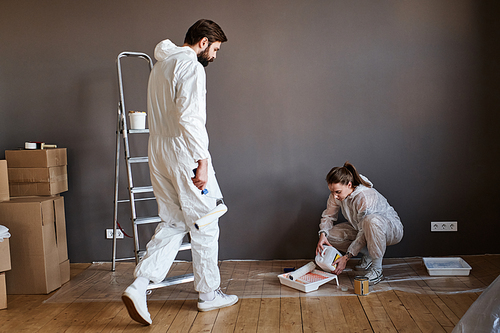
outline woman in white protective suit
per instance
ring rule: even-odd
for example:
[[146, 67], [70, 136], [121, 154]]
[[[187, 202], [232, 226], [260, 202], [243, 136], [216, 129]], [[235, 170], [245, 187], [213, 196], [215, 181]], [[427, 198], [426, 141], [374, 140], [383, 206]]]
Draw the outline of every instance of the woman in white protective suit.
[[[369, 279], [369, 284], [375, 284], [381, 281], [383, 277], [382, 270], [382, 260], [386, 250], [386, 246], [399, 243], [403, 236], [403, 226], [397, 213], [389, 204], [385, 197], [372, 187], [373, 185], [367, 178], [359, 174], [354, 166], [347, 161], [343, 167], [335, 167], [328, 174], [326, 178], [328, 186], [331, 192], [327, 202], [327, 206], [322, 215], [319, 234], [320, 238], [316, 250], [316, 254], [322, 253], [324, 245], [330, 245], [347, 254], [335, 261], [336, 269], [333, 273], [339, 275], [345, 268], [348, 260], [359, 253], [363, 254], [360, 265], [356, 266], [356, 269], [368, 270], [365, 276]], [[339, 208], [348, 221], [334, 225], [338, 218]]]
[[[150, 134], [149, 141], [149, 161], [151, 181], [158, 205], [159, 216], [163, 220], [158, 225], [152, 238], [148, 244], [146, 253], [134, 270], [135, 281], [123, 292], [122, 299], [132, 319], [145, 325], [151, 324], [152, 320], [147, 307], [146, 292], [149, 282], [159, 283], [165, 278], [174, 260], [186, 234], [190, 233], [195, 290], [199, 292], [198, 311], [207, 311], [217, 309], [235, 304], [238, 300], [237, 296], [224, 294], [220, 289], [220, 274], [218, 266], [218, 247], [219, 227], [217, 217], [200, 226], [194, 223], [216, 207], [218, 198], [222, 198], [210, 157], [208, 135], [205, 127], [206, 117], [206, 79], [204, 67], [214, 60], [222, 42], [228, 41], [222, 30], [215, 22], [208, 20], [200, 20], [188, 29], [182, 48], [177, 46], [169, 40], [164, 40], [155, 47], [155, 57], [157, 61], [151, 72], [148, 87], [148, 114]], [[208, 195], [202, 195], [202, 190], [208, 189]]]

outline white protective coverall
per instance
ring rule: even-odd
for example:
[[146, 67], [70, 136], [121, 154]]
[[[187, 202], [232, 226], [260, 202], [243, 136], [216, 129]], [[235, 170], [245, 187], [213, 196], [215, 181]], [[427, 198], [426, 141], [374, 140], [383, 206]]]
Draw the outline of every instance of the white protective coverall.
[[[385, 255], [386, 245], [391, 245], [399, 243], [403, 236], [403, 226], [397, 213], [384, 197], [376, 190], [360, 184], [355, 188], [353, 192], [342, 201], [335, 199], [333, 194], [330, 194], [327, 203], [327, 207], [322, 214], [320, 226], [320, 232], [325, 231], [329, 242], [337, 249], [345, 252], [349, 252], [355, 256], [366, 247], [372, 259], [381, 258]], [[333, 221], [337, 221], [339, 209], [341, 209], [344, 216], [348, 221], [334, 225]], [[360, 176], [371, 185], [373, 185], [366, 177]]]
[[[196, 52], [189, 47], [178, 47], [169, 40], [164, 40], [155, 47], [155, 57], [157, 61], [150, 75], [148, 87], [148, 116], [150, 134], [148, 151], [151, 181], [158, 205], [159, 215], [163, 221], [157, 226], [154, 235], [147, 245], [146, 254], [136, 267], [134, 275], [147, 278], [155, 283], [161, 282], [166, 276], [174, 260], [186, 234], [190, 232], [195, 291], [207, 293], [217, 289], [220, 284], [220, 275], [218, 267], [218, 246], [219, 228], [217, 219], [197, 230], [194, 225], [195, 221], [216, 207], [216, 198], [222, 198], [208, 150], [209, 141], [206, 129], [206, 79], [204, 67], [198, 62]], [[197, 160], [208, 159], [208, 181], [205, 188], [209, 191], [208, 196], [202, 195], [200, 190], [192, 183], [193, 171], [198, 165]]]

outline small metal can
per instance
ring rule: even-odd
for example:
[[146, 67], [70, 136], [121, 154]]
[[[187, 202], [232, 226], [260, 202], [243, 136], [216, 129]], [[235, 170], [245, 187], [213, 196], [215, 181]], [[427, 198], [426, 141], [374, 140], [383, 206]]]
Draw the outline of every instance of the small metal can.
[[354, 290], [355, 294], [362, 296], [368, 295], [369, 293], [369, 280], [367, 277], [361, 276], [356, 276], [354, 279]]

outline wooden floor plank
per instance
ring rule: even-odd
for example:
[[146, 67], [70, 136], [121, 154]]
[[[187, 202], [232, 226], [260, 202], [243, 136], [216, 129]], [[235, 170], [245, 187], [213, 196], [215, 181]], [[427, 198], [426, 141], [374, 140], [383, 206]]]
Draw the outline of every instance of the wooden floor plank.
[[300, 301], [300, 297], [287, 297], [285, 298], [281, 298], [280, 303], [280, 333], [297, 333], [302, 332], [302, 318]]
[[256, 332], [259, 318], [260, 308], [260, 299], [253, 298], [240, 299], [241, 304], [240, 305], [239, 315], [237, 319], [234, 332]]
[[196, 317], [189, 331], [191, 333], [198, 333], [207, 332], [207, 333], [211, 332], [213, 327], [219, 311], [218, 310], [214, 310], [214, 311], [203, 312], [199, 312]]
[[375, 293], [364, 296], [360, 296], [359, 299], [363, 307], [365, 313], [369, 321], [374, 332], [397, 332], [397, 331], [379, 299]]
[[265, 298], [260, 300], [261, 303], [260, 308], [259, 317], [257, 329], [257, 333], [274, 333], [279, 332], [280, 322], [280, 310], [281, 310], [279, 298]]
[[301, 299], [302, 325], [304, 333], [310, 333], [315, 332], [319, 333], [328, 331], [325, 325], [319, 297], [303, 297]]
[[421, 332], [421, 331], [397, 296], [394, 291], [389, 291], [385, 292], [377, 293], [377, 296], [384, 307], [391, 320], [398, 332]]
[[241, 298], [236, 305], [229, 307], [221, 309], [219, 311], [213, 327], [213, 332], [224, 333], [230, 333], [234, 332], [234, 331], [238, 317], [241, 304]]
[[328, 332], [336, 332], [340, 333], [349, 332], [350, 330], [344, 316], [341, 304], [340, 297], [321, 297], [321, 310], [325, 327]]
[[371, 326], [360, 302], [357, 296], [350, 296], [348, 297], [340, 297], [342, 310], [347, 324], [351, 332], [372, 332]]
[[183, 304], [177, 315], [169, 328], [164, 331], [169, 333], [178, 332], [188, 332], [190, 329], [195, 319], [198, 314], [197, 305], [197, 300], [186, 300]]

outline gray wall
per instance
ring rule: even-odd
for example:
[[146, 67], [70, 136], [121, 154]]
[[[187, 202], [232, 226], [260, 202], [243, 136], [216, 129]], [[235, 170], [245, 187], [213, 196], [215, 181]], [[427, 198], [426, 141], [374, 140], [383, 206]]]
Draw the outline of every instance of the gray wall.
[[[217, 60], [207, 68], [208, 103], [208, 126], [214, 163], [229, 211], [221, 220], [220, 259], [263, 259], [312, 258], [317, 240], [317, 225], [329, 193], [324, 178], [328, 170], [349, 160], [384, 194], [399, 213], [406, 229], [403, 242], [388, 249], [388, 257], [460, 254], [499, 253], [498, 209], [500, 197], [496, 187], [499, 180], [498, 91], [498, 4], [494, 1], [453, 0], [403, 1], [311, 1], [290, 0], [270, 1], [123, 1], [11, 1], [0, 1], [0, 159], [5, 149], [20, 147], [28, 140], [43, 141], [68, 148], [69, 191], [65, 193], [70, 261], [81, 262], [111, 260], [111, 241], [104, 239], [104, 229], [112, 227], [115, 136], [118, 95], [115, 58], [122, 51], [142, 51], [152, 55], [156, 43], [167, 37], [180, 44], [188, 27], [201, 17], [218, 21], [230, 40], [223, 45]], [[145, 109], [145, 62], [126, 61], [127, 109]], [[430, 221], [455, 220], [460, 224], [458, 233], [430, 233]], [[129, 239], [119, 242], [120, 255], [130, 255], [132, 244]], [[131, 232], [125, 209], [121, 207], [122, 225]], [[150, 238], [152, 226], [143, 229], [142, 238]], [[143, 137], [133, 148], [138, 150], [146, 143]], [[139, 178], [147, 178], [147, 170], [138, 170]], [[156, 208], [150, 205], [145, 211], [154, 212]]]

